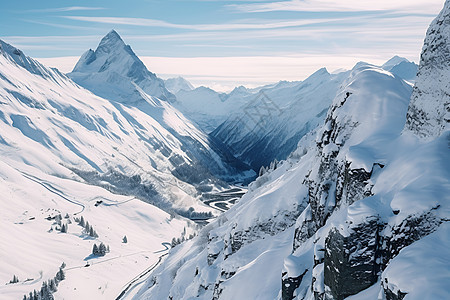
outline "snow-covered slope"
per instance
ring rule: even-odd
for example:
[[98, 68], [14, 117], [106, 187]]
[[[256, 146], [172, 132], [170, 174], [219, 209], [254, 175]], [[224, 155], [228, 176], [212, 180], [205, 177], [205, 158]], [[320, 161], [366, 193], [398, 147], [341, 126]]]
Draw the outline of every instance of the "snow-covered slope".
[[[445, 299], [450, 297], [448, 286], [450, 275], [449, 255], [450, 175], [449, 130], [434, 132], [424, 140], [409, 130], [404, 130], [407, 112], [416, 103], [409, 104], [411, 86], [391, 73], [378, 67], [360, 63], [347, 75], [329, 109], [324, 122], [317, 130], [302, 139], [297, 150], [285, 161], [259, 178], [249, 187], [249, 191], [236, 205], [202, 230], [197, 237], [172, 249], [167, 260], [155, 270], [135, 299], [339, 299], [355, 295], [351, 299]], [[415, 102], [426, 101], [433, 107], [442, 100], [424, 95]], [[446, 85], [446, 80], [433, 85], [439, 91]]]
[[176, 94], [177, 101], [173, 105], [176, 107], [192, 120], [196, 122], [196, 124], [206, 132], [209, 133], [215, 129], [227, 119], [228, 115], [236, 111], [243, 105], [244, 101], [240, 100], [237, 103], [232, 101], [224, 101], [228, 99], [227, 94], [217, 92], [209, 88], [201, 86], [192, 90], [179, 90]]
[[175, 78], [171, 78], [164, 80], [165, 84], [165, 87], [171, 92], [175, 94], [182, 90], [189, 91], [194, 89], [194, 86], [188, 81], [185, 78], [181, 77], [177, 77]]
[[[61, 281], [54, 295], [56, 299], [114, 299], [131, 279], [156, 263], [166, 247], [161, 244], [181, 235], [186, 227], [187, 235], [194, 232], [187, 221], [176, 218], [141, 199], [167, 209], [185, 210], [190, 206], [205, 211], [210, 210], [195, 198], [196, 190], [193, 186], [178, 179], [171, 173], [176, 167], [168, 160], [174, 157], [191, 161], [183, 150], [183, 146], [155, 121], [138, 110], [105, 100], [78, 86], [55, 69], [48, 69], [9, 44], [0, 41], [0, 233], [3, 241], [0, 245], [0, 299], [22, 299], [23, 295], [40, 289], [43, 282], [53, 278], [64, 261], [66, 279]], [[91, 255], [93, 245], [101, 242], [110, 246], [110, 252], [104, 257]], [[89, 236], [75, 220], [82, 217], [91, 224], [98, 237]], [[6, 284], [15, 276], [19, 277], [17, 283]], [[61, 225], [68, 226], [67, 232], [60, 232]], [[128, 243], [121, 242], [126, 234]]]

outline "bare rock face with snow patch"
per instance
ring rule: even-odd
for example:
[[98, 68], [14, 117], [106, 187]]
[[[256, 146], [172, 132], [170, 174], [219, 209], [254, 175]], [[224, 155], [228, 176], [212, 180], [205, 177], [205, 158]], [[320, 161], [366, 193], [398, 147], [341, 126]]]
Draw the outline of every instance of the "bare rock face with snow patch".
[[408, 112], [406, 128], [412, 131], [422, 138], [434, 138], [450, 128], [450, 25], [450, 2], [446, 0], [444, 7], [440, 13], [431, 24], [427, 32], [421, 56], [417, 78]]

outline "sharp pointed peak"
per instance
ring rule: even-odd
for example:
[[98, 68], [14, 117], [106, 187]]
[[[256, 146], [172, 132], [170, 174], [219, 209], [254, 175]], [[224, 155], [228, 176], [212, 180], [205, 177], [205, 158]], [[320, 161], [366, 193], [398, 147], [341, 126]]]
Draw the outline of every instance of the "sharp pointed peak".
[[99, 51], [109, 52], [110, 48], [113, 48], [126, 46], [124, 42], [118, 33], [113, 29], [107, 34], [103, 37], [99, 44], [97, 48], [97, 51], [101, 50]]

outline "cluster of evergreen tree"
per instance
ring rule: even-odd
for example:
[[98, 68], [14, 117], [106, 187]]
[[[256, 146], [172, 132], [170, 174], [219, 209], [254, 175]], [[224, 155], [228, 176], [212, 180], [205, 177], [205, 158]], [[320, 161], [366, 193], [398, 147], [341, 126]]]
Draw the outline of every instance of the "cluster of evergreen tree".
[[[58, 230], [63, 233], [67, 233], [68, 229], [68, 225], [72, 223], [71, 222], [69, 215], [67, 213], [66, 216], [64, 218], [68, 220], [64, 223], [63, 222], [62, 223], [63, 219], [61, 214], [59, 214], [54, 217], [54, 221], [53, 225], [57, 225], [55, 226], [55, 230]], [[52, 226], [48, 232], [52, 232], [53, 230], [53, 226]]]
[[178, 211], [178, 214], [184, 217], [191, 219], [209, 219], [213, 217], [213, 216], [212, 212], [196, 212], [193, 207], [190, 207], [187, 211], [183, 211], [183, 210]]
[[187, 240], [189, 240], [195, 237], [195, 235], [191, 234], [187, 237], [186, 236], [186, 228], [184, 228], [181, 238], [176, 238], [174, 237], [171, 242], [171, 246], [172, 248], [181, 243]]
[[259, 173], [259, 177], [262, 176], [268, 172], [277, 169], [279, 163], [277, 159], [275, 159], [275, 160], [271, 162], [269, 166], [265, 167], [266, 166], [261, 166]]
[[93, 247], [92, 254], [98, 256], [103, 256], [110, 252], [109, 245], [105, 245], [104, 243], [100, 243], [99, 247], [98, 245], [94, 243]]
[[84, 218], [82, 215], [80, 219], [75, 219], [75, 220], [78, 224], [79, 225], [84, 228], [84, 233], [92, 237], [97, 238], [98, 236], [97, 232], [94, 229], [92, 225], [91, 226], [87, 220], [86, 222]]
[[57, 290], [57, 287], [61, 281], [65, 279], [65, 273], [63, 269], [66, 267], [65, 263], [63, 263], [56, 274], [54, 278], [50, 279], [47, 281], [43, 281], [40, 291], [33, 290], [35, 291], [29, 293], [29, 295], [24, 295], [23, 300], [54, 300], [53, 292], [54, 294]]

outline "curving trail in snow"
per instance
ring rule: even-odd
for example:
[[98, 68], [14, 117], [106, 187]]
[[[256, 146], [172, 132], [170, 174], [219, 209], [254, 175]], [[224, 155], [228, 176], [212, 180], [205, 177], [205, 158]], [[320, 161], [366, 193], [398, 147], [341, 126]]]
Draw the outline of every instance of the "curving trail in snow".
[[[127, 295], [133, 290], [144, 282], [147, 278], [143, 278], [152, 271], [162, 262], [162, 258], [167, 255], [168, 255], [168, 252], [165, 253], [159, 256], [158, 261], [153, 265], [147, 269], [142, 272], [134, 278], [127, 283], [124, 288], [116, 299], [117, 300], [123, 299], [126, 295]], [[159, 253], [164, 251], [168, 251], [170, 248], [170, 243], [166, 242], [162, 243], [162, 245], [166, 248], [155, 252], [153, 253]]]
[[21, 171], [19, 171], [24, 177], [40, 185], [46, 189], [47, 190], [54, 194], [71, 203], [81, 207], [81, 211], [76, 212], [72, 214], [75, 215], [82, 213], [85, 209], [85, 205], [83, 203], [67, 198], [63, 193], [63, 192], [53, 186], [53, 185], [34, 176]]

